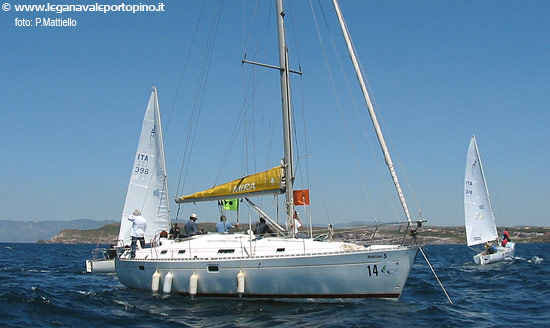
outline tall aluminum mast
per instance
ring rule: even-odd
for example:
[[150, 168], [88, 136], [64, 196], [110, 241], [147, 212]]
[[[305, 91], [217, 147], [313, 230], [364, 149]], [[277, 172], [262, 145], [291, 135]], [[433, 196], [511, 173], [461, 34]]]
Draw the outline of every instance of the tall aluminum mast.
[[[277, 0], [276, 6], [277, 12], [278, 41], [279, 49], [280, 80], [281, 88], [283, 123], [284, 149], [284, 166], [286, 189], [287, 223], [289, 228], [293, 222], [294, 204], [293, 193], [294, 171], [293, 151], [291, 101], [290, 88], [288, 50], [286, 44], [286, 40], [284, 24], [284, 13], [282, 0]], [[295, 234], [293, 229], [292, 234]]]

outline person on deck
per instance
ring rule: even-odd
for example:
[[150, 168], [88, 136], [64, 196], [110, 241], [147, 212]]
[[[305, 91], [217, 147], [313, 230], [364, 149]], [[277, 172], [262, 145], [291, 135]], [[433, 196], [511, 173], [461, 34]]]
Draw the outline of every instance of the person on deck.
[[191, 214], [191, 215], [188, 222], [185, 224], [184, 228], [186, 236], [186, 237], [190, 237], [199, 234], [198, 227], [195, 221], [198, 219], [197, 215], [195, 214]]
[[293, 219], [293, 223], [291, 227], [294, 232], [296, 238], [307, 238], [309, 237], [305, 234], [299, 232], [299, 230], [303, 225], [298, 215], [297, 211], [294, 211]]
[[[221, 215], [220, 218], [220, 222], [216, 224], [216, 231], [219, 233], [226, 233], [230, 231], [228, 230], [233, 228], [233, 226], [232, 225], [226, 222], [226, 218], [225, 215]], [[238, 226], [238, 223], [235, 225]]]
[[497, 251], [496, 246], [491, 243], [487, 242], [485, 245], [485, 251], [481, 254], [483, 255], [487, 255], [496, 253]]
[[295, 234], [298, 234], [299, 230], [302, 226], [302, 224], [297, 212], [295, 211], [294, 210], [293, 221], [292, 228]]
[[180, 228], [179, 228], [177, 223], [174, 223], [172, 228], [170, 229], [169, 234], [170, 239], [175, 239], [179, 238], [180, 234]]
[[162, 245], [166, 243], [168, 239], [168, 233], [164, 230], [163, 229], [159, 235], [159, 244]]
[[270, 228], [263, 217], [261, 217], [255, 227], [253, 233], [258, 236], [263, 236], [267, 233], [268, 233], [272, 236], [274, 235], [273, 231]]
[[131, 257], [134, 258], [137, 244], [138, 240], [140, 242], [141, 248], [145, 248], [145, 242], [144, 235], [147, 227], [147, 223], [146, 219], [142, 216], [140, 211], [136, 209], [133, 214], [127, 219], [132, 222], [131, 245]]
[[504, 248], [509, 241], [510, 243], [510, 235], [507, 228], [505, 228], [504, 232], [503, 230], [503, 236], [502, 245]]
[[115, 258], [117, 254], [116, 251], [114, 244], [110, 244], [109, 247], [110, 248], [105, 251], [105, 258], [109, 260]]

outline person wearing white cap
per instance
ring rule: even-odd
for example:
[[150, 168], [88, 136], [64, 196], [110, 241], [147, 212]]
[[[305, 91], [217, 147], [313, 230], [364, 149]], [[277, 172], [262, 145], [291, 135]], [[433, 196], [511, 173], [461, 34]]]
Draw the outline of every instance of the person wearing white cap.
[[195, 222], [198, 218], [196, 214], [191, 214], [191, 215], [188, 222], [185, 224], [184, 228], [186, 236], [186, 237], [190, 237], [199, 233], [198, 230], [197, 224]]

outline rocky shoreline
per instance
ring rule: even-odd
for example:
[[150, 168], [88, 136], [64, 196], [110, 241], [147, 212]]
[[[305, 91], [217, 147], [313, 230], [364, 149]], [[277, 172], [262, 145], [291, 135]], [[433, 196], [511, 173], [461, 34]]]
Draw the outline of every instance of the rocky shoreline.
[[[334, 239], [339, 240], [353, 241], [360, 244], [381, 243], [398, 243], [404, 241], [406, 243], [411, 243], [412, 239], [409, 233], [405, 234], [405, 226], [379, 226], [378, 228], [374, 226], [361, 226], [341, 229], [336, 229], [334, 233]], [[117, 238], [120, 224], [116, 223], [112, 224], [107, 224], [98, 229], [85, 230], [71, 229], [64, 229], [49, 240], [41, 240], [37, 243], [80, 244], [109, 244], [115, 242]], [[420, 229], [417, 238], [417, 244], [423, 245], [432, 244], [465, 244], [465, 232], [464, 227], [451, 227], [425, 226]], [[519, 243], [545, 243], [550, 242], [550, 227], [513, 227], [508, 230], [511, 232], [513, 241]], [[215, 223], [206, 222], [197, 225], [206, 232], [215, 232]], [[314, 229], [314, 235], [322, 234], [329, 232], [325, 229]], [[501, 233], [503, 228], [497, 229]]]

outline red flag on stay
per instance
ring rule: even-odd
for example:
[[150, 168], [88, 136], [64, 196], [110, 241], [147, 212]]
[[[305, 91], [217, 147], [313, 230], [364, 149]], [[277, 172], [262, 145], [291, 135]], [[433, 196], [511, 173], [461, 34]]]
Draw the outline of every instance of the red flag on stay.
[[304, 190], [295, 190], [293, 191], [294, 203], [295, 206], [306, 205], [310, 205], [309, 192], [308, 188]]

